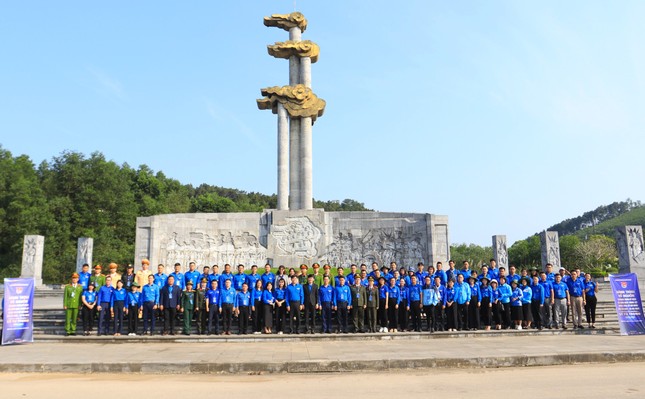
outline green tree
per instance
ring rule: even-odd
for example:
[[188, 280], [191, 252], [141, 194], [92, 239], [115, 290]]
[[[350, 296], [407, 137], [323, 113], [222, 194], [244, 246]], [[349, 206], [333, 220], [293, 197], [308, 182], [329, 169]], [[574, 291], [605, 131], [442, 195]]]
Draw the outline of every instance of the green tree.
[[471, 267], [479, 269], [483, 264], [487, 264], [492, 257], [493, 254], [492, 247], [484, 247], [474, 244], [468, 244], [462, 243], [450, 247], [451, 258], [456, 262], [456, 268], [460, 269], [463, 261], [468, 261]]

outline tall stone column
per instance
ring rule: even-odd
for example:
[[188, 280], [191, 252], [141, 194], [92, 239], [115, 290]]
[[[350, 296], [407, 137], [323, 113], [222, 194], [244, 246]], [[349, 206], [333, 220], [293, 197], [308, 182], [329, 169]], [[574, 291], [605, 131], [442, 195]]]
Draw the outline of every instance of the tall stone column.
[[[311, 90], [311, 64], [317, 61], [319, 54], [319, 46], [308, 40], [302, 41], [302, 34], [307, 26], [307, 21], [301, 13], [296, 12], [289, 14], [274, 14], [264, 19], [265, 26], [276, 27], [289, 32], [289, 41], [280, 42], [267, 46], [269, 55], [275, 57], [289, 60], [289, 85], [280, 87], [275, 86], [262, 89], [261, 93], [265, 98], [257, 100], [259, 109], [271, 109], [274, 114], [282, 112], [278, 103], [287, 111], [289, 122], [289, 148], [288, 152], [289, 162], [288, 170], [289, 180], [289, 192], [288, 209], [312, 209], [312, 126], [318, 116], [322, 116], [325, 105], [324, 100], [318, 98]], [[279, 173], [283, 173], [282, 162], [278, 161]], [[284, 156], [284, 149], [278, 148], [279, 157]], [[279, 177], [279, 189], [283, 186], [282, 181], [283, 177]], [[281, 135], [278, 140], [284, 140]]]
[[78, 240], [77, 247], [76, 270], [79, 274], [81, 272], [83, 264], [88, 264], [91, 268], [93, 256], [93, 238], [87, 237], [80, 237]]
[[498, 268], [503, 267], [508, 271], [508, 262], [507, 241], [505, 235], [492, 235], [492, 240], [493, 258], [496, 260]]
[[300, 83], [312, 89], [311, 82], [311, 57], [302, 57], [300, 60]]
[[546, 264], [549, 263], [553, 265], [553, 269], [556, 273], [561, 267], [560, 254], [559, 240], [559, 236], [557, 231], [544, 231], [540, 233], [541, 245], [541, 260], [543, 270], [545, 270]]
[[639, 280], [645, 280], [645, 245], [642, 226], [624, 226], [616, 228], [616, 240], [619, 256], [619, 273], [635, 273], [639, 274]]
[[301, 209], [301, 203], [300, 205], [301, 195], [300, 178], [301, 160], [300, 149], [301, 151], [300, 140], [300, 118], [290, 118], [289, 133], [289, 141], [290, 145], [289, 154], [289, 210]]
[[300, 195], [300, 209], [313, 209], [312, 159], [312, 117], [303, 117], [300, 121], [300, 176], [301, 180]]
[[[289, 185], [290, 189], [289, 200], [289, 209], [301, 209], [301, 192], [300, 184], [301, 180], [300, 129], [301, 121], [297, 118], [290, 118], [289, 140], [290, 144], [289, 153]], [[289, 57], [289, 85], [294, 86], [300, 83], [300, 69], [301, 65], [299, 56], [294, 54]], [[289, 41], [300, 42], [302, 33], [300, 27], [293, 27], [289, 29]]]
[[[300, 83], [300, 59], [295, 53], [289, 57], [289, 85], [294, 86]], [[292, 27], [289, 31], [289, 41], [300, 42], [302, 33], [301, 29], [298, 27]]]
[[278, 174], [277, 209], [280, 210], [285, 210], [289, 209], [289, 140], [289, 130], [287, 112], [283, 105], [278, 103], [277, 107], [278, 125], [278, 152], [277, 156], [278, 160]]
[[22, 263], [21, 274], [21, 278], [33, 278], [35, 281], [35, 286], [39, 286], [43, 285], [42, 276], [44, 245], [45, 236], [35, 235], [26, 235], [24, 238]]

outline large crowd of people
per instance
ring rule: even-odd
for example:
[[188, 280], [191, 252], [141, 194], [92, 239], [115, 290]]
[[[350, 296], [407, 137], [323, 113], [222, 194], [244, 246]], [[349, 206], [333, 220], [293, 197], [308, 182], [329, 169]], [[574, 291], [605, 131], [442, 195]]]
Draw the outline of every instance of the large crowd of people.
[[332, 276], [330, 265], [301, 265], [298, 270], [280, 266], [274, 274], [271, 264], [266, 264], [261, 274], [255, 264], [248, 271], [243, 264], [234, 272], [229, 264], [224, 265], [221, 274], [217, 265], [203, 267], [200, 272], [192, 261], [184, 274], [180, 263], [175, 263], [173, 272], [166, 274], [165, 265], [158, 265], [156, 274], [150, 270], [150, 262], [145, 259], [136, 274], [130, 264], [122, 275], [114, 262], [109, 265], [109, 273], [103, 275], [101, 266], [97, 264], [91, 274], [87, 263], [80, 274], [74, 273], [64, 291], [65, 329], [67, 335], [77, 335], [77, 318], [81, 317], [83, 335], [90, 335], [97, 327], [97, 335], [173, 335], [177, 332], [216, 335], [244, 334], [357, 333], [380, 333], [520, 329], [567, 329], [568, 311], [571, 315], [572, 327], [583, 329], [583, 310], [588, 328], [595, 328], [596, 294], [599, 288], [588, 273], [561, 268], [556, 272], [549, 263], [543, 271], [521, 269], [518, 275], [514, 264], [506, 270], [493, 260], [476, 271], [465, 260], [458, 271], [451, 259], [445, 271], [441, 262], [429, 266], [419, 263], [414, 271], [394, 264], [380, 267], [375, 261], [369, 270], [366, 264], [350, 266], [347, 272], [340, 266]]

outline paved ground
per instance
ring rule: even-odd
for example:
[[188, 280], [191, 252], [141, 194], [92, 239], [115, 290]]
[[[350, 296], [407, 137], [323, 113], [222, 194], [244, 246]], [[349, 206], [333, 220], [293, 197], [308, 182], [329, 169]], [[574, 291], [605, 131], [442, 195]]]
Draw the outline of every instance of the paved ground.
[[593, 335], [564, 335], [560, 336], [487, 336], [467, 338], [448, 338], [433, 340], [333, 341], [278, 342], [176, 343], [77, 343], [73, 344], [41, 343], [1, 347], [0, 372], [152, 373], [247, 373], [252, 372], [275, 373], [296, 373], [350, 371], [372, 371], [438, 367], [447, 368], [512, 367], [522, 366], [609, 362], [645, 362], [645, 336]]
[[132, 389], [148, 398], [176, 398], [186, 396], [196, 396], [226, 398], [256, 397], [267, 398], [342, 398], [346, 397], [365, 398], [401, 397], [410, 398], [457, 398], [498, 399], [514, 392], [513, 397], [522, 398], [577, 399], [604, 399], [641, 398], [645, 396], [645, 363], [601, 364], [507, 369], [398, 371], [390, 372], [386, 375], [375, 373], [296, 375], [285, 376], [281, 375], [138, 375], [8, 374], [0, 374], [0, 391], [3, 399], [26, 398], [47, 398], [52, 399], [87, 396], [97, 399], [114, 397], [117, 389]]

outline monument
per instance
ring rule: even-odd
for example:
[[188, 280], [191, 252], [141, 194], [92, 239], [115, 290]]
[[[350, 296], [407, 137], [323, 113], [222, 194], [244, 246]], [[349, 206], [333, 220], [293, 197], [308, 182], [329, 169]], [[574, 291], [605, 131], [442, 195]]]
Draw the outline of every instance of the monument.
[[42, 277], [43, 262], [44, 242], [45, 237], [38, 235], [26, 235], [24, 237], [21, 273], [21, 278], [33, 278], [35, 282], [35, 286], [40, 286], [43, 284]]
[[619, 273], [635, 273], [638, 275], [639, 285], [641, 289], [645, 288], [645, 245], [642, 226], [624, 226], [616, 228], [616, 241], [619, 257]]
[[258, 108], [277, 114], [277, 208], [255, 213], [208, 213], [159, 215], [137, 218], [135, 253], [135, 265], [146, 257], [154, 265], [159, 263], [170, 266], [179, 261], [184, 269], [191, 260], [199, 265], [228, 264], [261, 265], [266, 263], [296, 267], [300, 264], [325, 263], [335, 266], [375, 262], [385, 264], [393, 261], [410, 269], [420, 262], [432, 265], [438, 261], [446, 262], [450, 258], [448, 220], [447, 216], [427, 214], [383, 212], [327, 212], [322, 209], [313, 209], [312, 146], [312, 125], [323, 114], [326, 102], [316, 96], [311, 87], [311, 64], [318, 61], [320, 50], [318, 45], [301, 37], [307, 26], [307, 20], [301, 13], [277, 14], [264, 18], [264, 25], [289, 31], [289, 40], [268, 46], [269, 56], [289, 60], [289, 84], [261, 89], [262, 98], [257, 101]]
[[77, 247], [76, 270], [79, 274], [81, 272], [83, 264], [88, 264], [91, 268], [92, 263], [93, 249], [93, 238], [87, 237], [80, 237], [78, 240]]
[[547, 262], [553, 265], [553, 269], [556, 273], [562, 266], [560, 260], [559, 236], [557, 231], [544, 231], [540, 233], [541, 247], [541, 261], [543, 270], [545, 270]]
[[505, 235], [492, 235], [492, 241], [493, 257], [496, 261], [498, 268], [504, 267], [507, 271], [509, 266], [508, 257], [507, 244], [507, 240]]

